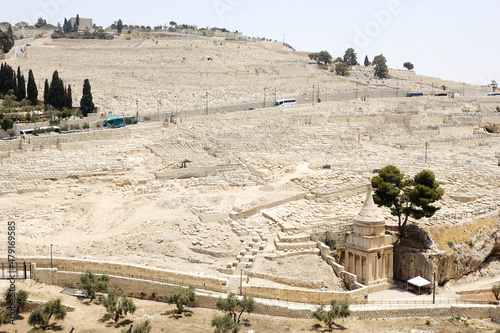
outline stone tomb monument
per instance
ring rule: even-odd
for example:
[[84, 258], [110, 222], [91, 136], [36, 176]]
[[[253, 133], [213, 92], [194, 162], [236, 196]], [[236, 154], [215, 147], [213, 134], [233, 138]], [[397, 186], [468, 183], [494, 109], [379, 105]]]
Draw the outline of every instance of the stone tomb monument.
[[385, 234], [385, 222], [380, 211], [373, 201], [371, 186], [368, 186], [368, 191], [364, 206], [358, 215], [354, 217], [353, 230], [348, 232], [346, 244], [345, 257], [345, 267], [346, 271], [356, 275], [359, 282], [366, 285], [371, 285], [392, 282], [393, 274], [393, 255], [392, 236]]

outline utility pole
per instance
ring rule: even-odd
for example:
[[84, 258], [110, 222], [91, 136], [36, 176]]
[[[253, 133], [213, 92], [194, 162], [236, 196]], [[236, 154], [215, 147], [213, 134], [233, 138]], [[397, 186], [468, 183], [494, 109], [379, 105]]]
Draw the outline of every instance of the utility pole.
[[435, 295], [436, 279], [436, 273], [434, 270], [433, 275], [433, 304], [435, 304]]
[[427, 156], [428, 146], [428, 142], [425, 142], [425, 163], [427, 163]]
[[241, 267], [240, 272], [240, 297], [242, 294], [242, 274], [243, 270]]
[[160, 110], [161, 100], [158, 100], [158, 121], [160, 121]]
[[206, 114], [207, 116], [209, 112], [208, 109], [208, 98], [209, 94], [210, 93], [206, 92]]
[[266, 88], [264, 88], [264, 93], [263, 108], [267, 107], [266, 106]]
[[313, 83], [312, 98], [312, 105], [313, 107], [315, 103], [314, 102], [314, 97], [315, 93], [314, 95], [315, 90], [315, 86]]
[[52, 254], [52, 250], [53, 244], [50, 244], [50, 256], [51, 268], [53, 268]]

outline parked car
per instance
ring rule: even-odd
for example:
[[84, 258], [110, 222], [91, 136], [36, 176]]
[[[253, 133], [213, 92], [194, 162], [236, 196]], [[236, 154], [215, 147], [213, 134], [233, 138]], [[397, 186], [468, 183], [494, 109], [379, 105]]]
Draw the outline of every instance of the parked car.
[[17, 136], [8, 136], [10, 137], [6, 137], [1, 140], [10, 140], [17, 139]]

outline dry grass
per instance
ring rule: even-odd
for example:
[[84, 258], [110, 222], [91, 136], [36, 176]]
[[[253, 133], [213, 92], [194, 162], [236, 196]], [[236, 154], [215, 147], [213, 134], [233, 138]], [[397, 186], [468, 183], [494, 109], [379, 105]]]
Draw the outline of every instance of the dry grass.
[[492, 218], [484, 218], [458, 226], [447, 225], [437, 228], [431, 229], [430, 232], [434, 241], [439, 247], [442, 250], [449, 252], [453, 251], [451, 243], [456, 244], [472, 244], [472, 237], [479, 232], [482, 228], [486, 228], [488, 232], [499, 225], [499, 220]]

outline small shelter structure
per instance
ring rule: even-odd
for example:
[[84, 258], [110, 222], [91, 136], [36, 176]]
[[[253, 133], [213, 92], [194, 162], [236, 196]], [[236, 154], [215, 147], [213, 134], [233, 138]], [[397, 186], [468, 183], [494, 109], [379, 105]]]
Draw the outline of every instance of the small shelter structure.
[[407, 281], [408, 283], [418, 287], [419, 289], [419, 296], [421, 287], [432, 284], [431, 283], [431, 282], [425, 279], [420, 276], [417, 276]]

